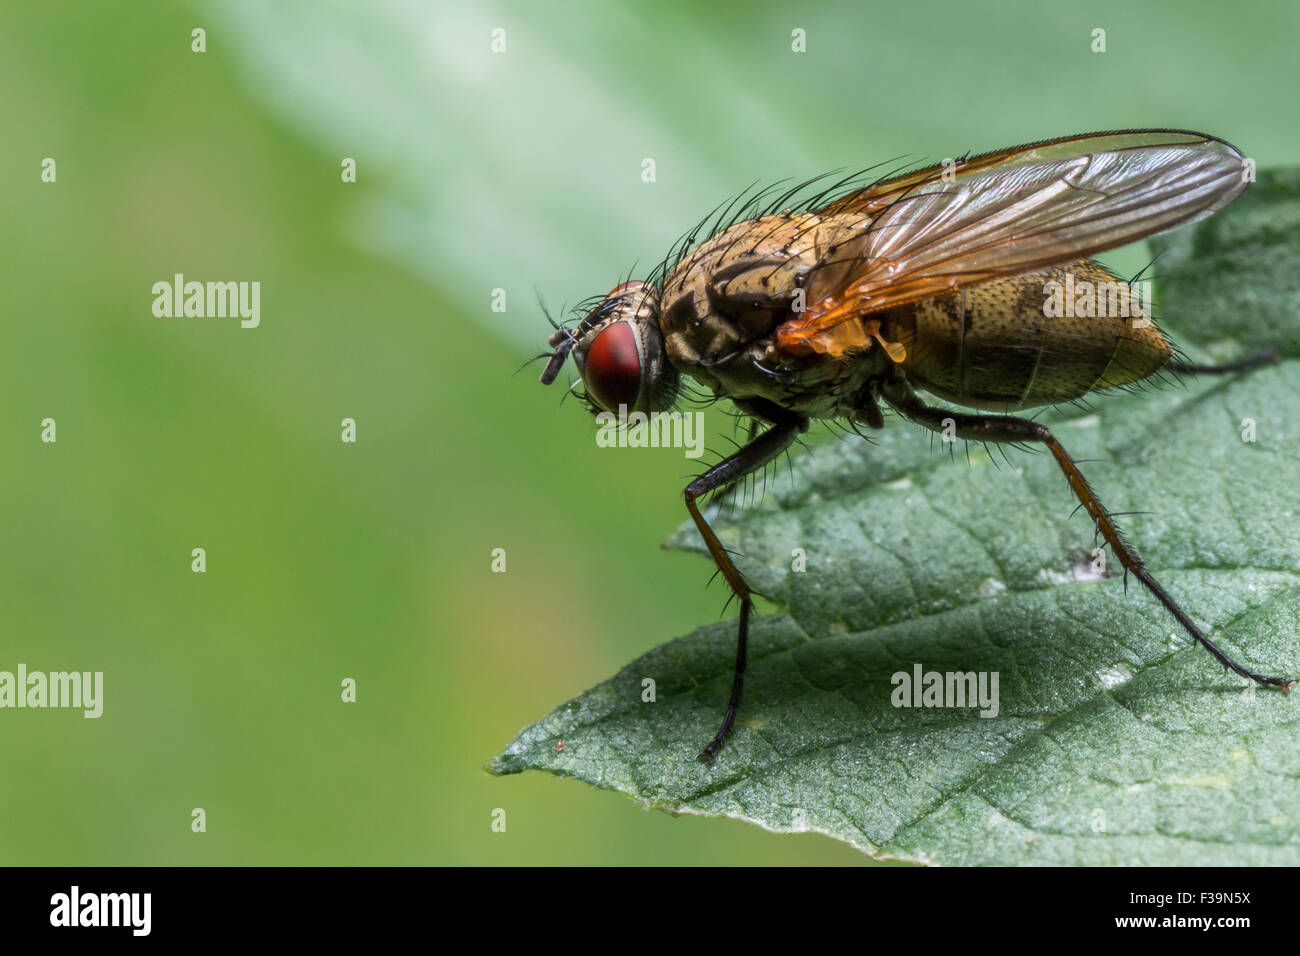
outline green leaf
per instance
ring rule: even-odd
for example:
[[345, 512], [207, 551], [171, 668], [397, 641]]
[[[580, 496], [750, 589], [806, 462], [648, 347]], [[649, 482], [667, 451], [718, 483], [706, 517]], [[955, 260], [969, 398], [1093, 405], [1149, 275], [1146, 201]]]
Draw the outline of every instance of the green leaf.
[[[777, 831], [822, 831], [878, 857], [947, 864], [1300, 864], [1300, 695], [1250, 687], [1218, 666], [1137, 583], [1092, 570], [1093, 530], [1049, 455], [947, 446], [926, 432], [892, 419], [873, 446], [857, 438], [826, 443], [796, 457], [757, 506], [711, 519], [745, 574], [776, 606], [754, 622], [745, 702], [735, 732], [711, 768], [694, 759], [717, 727], [730, 685], [736, 624], [727, 619], [660, 647], [533, 725], [488, 765], [495, 774], [540, 769], [624, 793], [656, 808], [745, 819]], [[1265, 174], [1234, 207], [1158, 244], [1163, 306], [1182, 346], [1198, 357], [1229, 359], [1273, 343], [1286, 360], [1246, 375], [1197, 379], [1042, 415], [1113, 512], [1141, 511], [1120, 520], [1156, 577], [1227, 652], [1255, 670], [1296, 676], [1300, 666], [1300, 173]], [[998, 673], [999, 713], [982, 718], [974, 708], [895, 708], [891, 677], [921, 664], [926, 671]], [[669, 544], [703, 552], [692, 528], [682, 527]], [[796, 547], [806, 552], [806, 572], [791, 570]], [[644, 679], [655, 680], [655, 702], [643, 702]], [[1250, 419], [1256, 441], [1242, 439]]]

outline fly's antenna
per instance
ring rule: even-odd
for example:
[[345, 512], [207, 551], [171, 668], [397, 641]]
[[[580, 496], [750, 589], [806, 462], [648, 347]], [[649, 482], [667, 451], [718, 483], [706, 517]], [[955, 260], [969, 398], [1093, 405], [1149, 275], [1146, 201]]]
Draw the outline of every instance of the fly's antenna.
[[550, 355], [550, 359], [540, 377], [541, 384], [549, 385], [555, 380], [569, 353], [577, 342], [577, 338], [570, 329], [556, 322], [549, 312], [539, 290], [536, 289], [539, 305], [546, 319], [555, 331], [548, 339], [548, 345], [554, 350]]
[[554, 350], [546, 367], [540, 377], [540, 382], [545, 385], [549, 385], [554, 381], [573, 347], [578, 340], [568, 328], [559, 327], [555, 333], [548, 339], [548, 343]]

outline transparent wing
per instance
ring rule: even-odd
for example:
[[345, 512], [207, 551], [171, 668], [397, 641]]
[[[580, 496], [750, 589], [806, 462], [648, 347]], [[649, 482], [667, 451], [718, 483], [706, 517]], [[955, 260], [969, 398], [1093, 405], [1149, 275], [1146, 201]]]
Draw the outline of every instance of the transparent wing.
[[780, 348], [806, 353], [817, 336], [849, 319], [992, 279], [1082, 258], [1203, 218], [1231, 202], [1247, 185], [1243, 156], [1229, 144], [1202, 134], [1180, 131], [1141, 131], [1092, 135], [1036, 144], [974, 158], [945, 181], [942, 164], [866, 189], [829, 205], [826, 212], [871, 215], [860, 240], [847, 244], [840, 254], [853, 260], [840, 290], [811, 304], [801, 319], [789, 321], [777, 333]]
[[911, 171], [877, 182], [839, 198], [816, 211], [824, 215], [859, 212], [873, 214], [882, 210], [902, 195], [926, 183], [942, 181], [946, 171], [950, 182], [1000, 166], [1036, 163], [1141, 147], [1203, 146], [1209, 143], [1216, 143], [1234, 153], [1238, 152], [1229, 143], [1200, 132], [1171, 129], [1139, 129], [1081, 134], [1029, 143], [976, 155], [970, 155]]

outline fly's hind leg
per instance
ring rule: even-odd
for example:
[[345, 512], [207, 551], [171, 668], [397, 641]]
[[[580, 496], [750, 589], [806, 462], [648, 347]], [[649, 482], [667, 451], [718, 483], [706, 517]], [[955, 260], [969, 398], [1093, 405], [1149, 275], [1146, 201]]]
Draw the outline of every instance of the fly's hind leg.
[[783, 453], [808, 426], [808, 418], [773, 408], [764, 411], [764, 416], [776, 422], [773, 426], [751, 440], [737, 451], [692, 481], [684, 491], [685, 504], [712, 558], [740, 603], [736, 662], [730, 699], [721, 725], [715, 736], [699, 755], [701, 761], [711, 763], [732, 728], [741, 701], [747, 657], [748, 624], [752, 608], [752, 592], [698, 508], [698, 498], [733, 484], [770, 463]]
[[1281, 358], [1276, 350], [1269, 348], [1238, 362], [1220, 365], [1201, 365], [1175, 360], [1166, 363], [1164, 369], [1179, 374], [1208, 374], [1215, 375], [1230, 374], [1247, 371], [1270, 364], [1276, 364]]
[[1066, 476], [1071, 488], [1093, 520], [1096, 527], [1124, 567], [1126, 574], [1131, 573], [1154, 595], [1182, 626], [1193, 637], [1225, 667], [1244, 677], [1264, 685], [1273, 685], [1289, 691], [1295, 680], [1257, 674], [1240, 665], [1209, 639], [1148, 571], [1087, 482], [1076, 464], [1046, 426], [1015, 416], [966, 414], [926, 405], [904, 381], [897, 380], [887, 385], [883, 393], [887, 401], [908, 419], [936, 431], [952, 429], [959, 438], [978, 441], [1003, 443], [1034, 442], [1046, 446]]

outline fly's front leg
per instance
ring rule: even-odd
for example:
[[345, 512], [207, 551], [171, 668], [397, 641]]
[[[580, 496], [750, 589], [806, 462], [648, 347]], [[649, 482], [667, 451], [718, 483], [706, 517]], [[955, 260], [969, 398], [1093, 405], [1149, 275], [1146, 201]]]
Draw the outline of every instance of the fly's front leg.
[[[714, 495], [714, 501], [723, 501], [729, 496], [733, 496], [732, 501], [733, 511], [740, 492], [740, 477], [719, 488]], [[752, 418], [748, 421], [747, 430], [746, 444], [753, 442], [758, 433], [761, 426], [760, 419]]]
[[1289, 690], [1295, 684], [1294, 680], [1257, 674], [1240, 665], [1210, 640], [1147, 570], [1135, 550], [1128, 543], [1106, 509], [1090, 487], [1076, 464], [1046, 426], [1029, 420], [1011, 416], [965, 414], [926, 405], [905, 382], [897, 381], [888, 384], [883, 391], [887, 401], [910, 420], [936, 431], [952, 428], [958, 438], [1004, 443], [1033, 442], [1043, 444], [1049, 449], [1067, 478], [1071, 488], [1124, 568], [1138, 578], [1188, 632], [1225, 667], [1248, 679]]
[[711, 527], [700, 512], [697, 502], [699, 498], [736, 482], [762, 468], [782, 454], [809, 425], [806, 417], [791, 415], [783, 416], [769, 429], [691, 482], [684, 491], [685, 504], [715, 563], [740, 603], [737, 654], [730, 700], [720, 728], [712, 740], [699, 754], [700, 760], [710, 764], [731, 730], [741, 701], [747, 654], [747, 634], [752, 602], [750, 589], [736, 568]]

